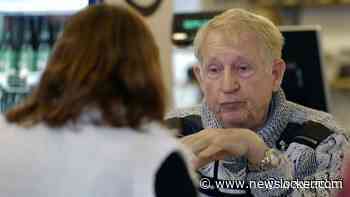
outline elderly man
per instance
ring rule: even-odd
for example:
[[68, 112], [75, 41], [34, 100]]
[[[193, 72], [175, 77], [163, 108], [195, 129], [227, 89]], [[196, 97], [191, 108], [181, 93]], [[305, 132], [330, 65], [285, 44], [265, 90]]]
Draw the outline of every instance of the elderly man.
[[[328, 196], [334, 195], [336, 190], [324, 186], [329, 184], [318, 180], [341, 180], [341, 171], [344, 147], [348, 143], [342, 129], [336, 124], [331, 115], [318, 111], [287, 101], [283, 92], [280, 87], [285, 69], [285, 63], [281, 58], [283, 38], [279, 30], [272, 22], [265, 18], [241, 9], [231, 9], [214, 18], [197, 33], [194, 43], [195, 53], [201, 64], [193, 68], [202, 90], [204, 99], [201, 105], [186, 109], [180, 109], [170, 112], [166, 118], [171, 123], [177, 122], [181, 124], [183, 136], [182, 141], [194, 154], [193, 162], [201, 177], [200, 190], [203, 196]], [[234, 182], [219, 182], [223, 180], [234, 180]]]

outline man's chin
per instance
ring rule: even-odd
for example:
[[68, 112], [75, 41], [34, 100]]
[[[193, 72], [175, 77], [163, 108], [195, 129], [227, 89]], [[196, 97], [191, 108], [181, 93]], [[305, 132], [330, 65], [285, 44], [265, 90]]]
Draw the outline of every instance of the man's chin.
[[227, 128], [241, 128], [245, 126], [243, 125], [247, 125], [246, 121], [246, 115], [240, 112], [228, 112], [220, 114], [221, 119], [224, 124], [224, 127]]

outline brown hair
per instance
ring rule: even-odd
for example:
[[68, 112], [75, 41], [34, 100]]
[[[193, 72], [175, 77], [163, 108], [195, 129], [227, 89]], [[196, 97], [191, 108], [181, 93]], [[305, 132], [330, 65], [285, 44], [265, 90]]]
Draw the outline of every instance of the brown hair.
[[42, 121], [52, 127], [62, 126], [69, 121], [75, 121], [89, 108], [97, 108], [101, 112], [103, 122], [115, 127], [126, 126], [137, 128], [144, 121], [162, 121], [165, 108], [165, 95], [164, 86], [161, 76], [161, 71], [158, 48], [150, 31], [141, 17], [129, 9], [110, 5], [96, 5], [84, 9], [69, 19], [61, 36], [56, 43], [41, 80], [38, 86], [24, 103], [9, 111], [6, 115], [8, 121], [23, 124], [28, 123], [32, 125]]

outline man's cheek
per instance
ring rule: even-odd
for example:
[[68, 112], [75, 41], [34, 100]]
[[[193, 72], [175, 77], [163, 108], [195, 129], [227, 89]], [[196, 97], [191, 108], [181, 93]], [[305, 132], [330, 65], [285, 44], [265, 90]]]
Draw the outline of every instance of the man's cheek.
[[207, 100], [208, 108], [209, 106], [210, 110], [214, 112], [218, 110], [219, 106], [218, 101], [218, 99], [215, 94], [210, 94], [209, 96], [208, 94]]
[[216, 86], [214, 82], [206, 84], [205, 89], [205, 90], [207, 94], [208, 95], [210, 96], [212, 94], [218, 94], [218, 93], [220, 89], [220, 87]]

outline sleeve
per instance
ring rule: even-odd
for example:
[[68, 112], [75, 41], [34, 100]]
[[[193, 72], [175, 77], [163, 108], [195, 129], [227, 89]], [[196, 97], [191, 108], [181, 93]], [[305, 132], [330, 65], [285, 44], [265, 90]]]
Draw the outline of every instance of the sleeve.
[[265, 184], [264, 187], [258, 188], [251, 188], [252, 192], [254, 196], [286, 196], [290, 197], [307, 196], [319, 196], [326, 197], [335, 196], [343, 184], [342, 181], [342, 170], [345, 150], [348, 146], [348, 141], [346, 136], [341, 134], [334, 134], [325, 139], [315, 150], [309, 147], [298, 143], [291, 143], [287, 150], [283, 153], [279, 154], [282, 160], [279, 167], [266, 171], [253, 173], [253, 172], [248, 174], [249, 180], [265, 180]]
[[181, 196], [192, 197], [197, 197], [197, 192], [193, 182], [192, 182], [189, 171], [184, 160], [180, 154], [176, 152], [170, 154], [162, 164], [160, 168], [156, 173], [155, 186], [156, 197], [177, 197]]
[[[345, 167], [343, 173], [344, 171], [343, 179], [344, 177], [344, 184], [342, 190], [338, 195], [338, 197], [346, 197], [350, 196], [350, 167], [349, 169], [350, 165], [350, 161], [349, 158], [348, 158], [346, 159], [345, 160], [347, 165]], [[349, 153], [349, 149], [348, 148], [347, 153], [345, 157], [349, 157], [350, 157]]]
[[302, 179], [313, 183], [313, 187], [304, 187], [293, 191], [293, 196], [297, 196], [301, 194], [308, 196], [319, 196], [326, 197], [335, 196], [340, 190], [343, 186], [343, 173], [342, 175], [344, 164], [344, 155], [349, 145], [348, 140], [346, 136], [342, 134], [334, 134], [330, 136], [319, 145], [315, 151], [317, 165], [314, 172], [310, 175], [306, 176]]

